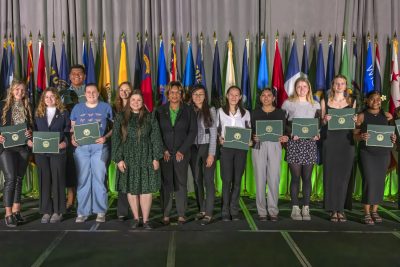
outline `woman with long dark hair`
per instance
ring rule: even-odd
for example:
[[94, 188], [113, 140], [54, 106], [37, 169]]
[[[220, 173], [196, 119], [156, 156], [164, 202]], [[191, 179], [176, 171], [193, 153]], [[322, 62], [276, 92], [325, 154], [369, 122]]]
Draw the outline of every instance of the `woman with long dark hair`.
[[201, 219], [201, 224], [205, 225], [210, 223], [213, 215], [215, 192], [214, 176], [215, 166], [215, 157], [217, 137], [216, 116], [216, 112], [215, 108], [208, 105], [208, 98], [206, 89], [203, 85], [199, 84], [192, 89], [191, 100], [192, 104], [197, 115], [197, 136], [191, 148], [191, 154], [190, 165], [194, 179], [195, 191], [197, 203], [199, 211], [198, 218]]
[[123, 112], [117, 115], [114, 127], [112, 138], [113, 153], [112, 158], [117, 164], [118, 169], [117, 176], [117, 190], [127, 195], [128, 201], [134, 216], [132, 228], [136, 228], [140, 225], [139, 218], [139, 205], [143, 216], [143, 226], [146, 230], [152, 228], [149, 221], [149, 216], [152, 200], [152, 194], [158, 191], [161, 185], [160, 168], [159, 160], [163, 157], [161, 136], [157, 120], [154, 115], [148, 112], [143, 103], [143, 97], [140, 90], [134, 90], [129, 100], [129, 104], [125, 107]]
[[[232, 148], [222, 147], [220, 161], [221, 167], [222, 189], [222, 221], [239, 220], [239, 201], [242, 177], [245, 169], [247, 154], [247, 150], [243, 150]], [[250, 112], [242, 107], [242, 92], [240, 88], [236, 86], [231, 86], [226, 93], [226, 104], [222, 107], [218, 109], [218, 120], [217, 124], [220, 131], [219, 141], [223, 146], [226, 131], [225, 127], [230, 126], [245, 128], [251, 128]]]
[[[4, 148], [5, 137], [0, 134], [0, 167], [4, 175], [4, 182], [3, 199], [5, 210], [5, 224], [9, 227], [15, 227], [19, 223], [26, 221], [21, 214], [21, 203], [22, 181], [28, 165], [29, 151], [27, 145]], [[9, 88], [7, 96], [5, 100], [0, 103], [0, 120], [2, 127], [7, 126], [22, 124], [26, 125], [25, 137], [31, 138], [31, 131], [33, 123], [33, 117], [31, 108], [26, 90], [26, 82], [14, 80]]]

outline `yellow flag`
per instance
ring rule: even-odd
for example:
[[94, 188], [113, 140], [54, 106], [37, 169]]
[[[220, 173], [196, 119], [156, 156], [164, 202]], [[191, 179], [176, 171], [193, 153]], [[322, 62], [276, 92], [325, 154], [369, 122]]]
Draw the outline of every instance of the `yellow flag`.
[[119, 85], [123, 82], [129, 81], [128, 80], [128, 74], [126, 56], [126, 45], [124, 40], [122, 37], [121, 44], [120, 61], [119, 70], [118, 81], [118, 85]]
[[109, 65], [106, 45], [106, 41], [104, 38], [103, 42], [103, 46], [101, 59], [101, 63], [99, 79], [98, 86], [100, 93], [101, 97], [102, 95], [103, 100], [110, 103], [112, 99], [111, 98], [111, 81]]

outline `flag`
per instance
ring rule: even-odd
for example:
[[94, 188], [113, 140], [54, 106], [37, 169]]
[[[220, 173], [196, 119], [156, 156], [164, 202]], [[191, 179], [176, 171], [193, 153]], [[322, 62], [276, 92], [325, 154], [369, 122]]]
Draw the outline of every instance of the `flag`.
[[372, 42], [368, 41], [367, 51], [365, 67], [364, 74], [363, 91], [364, 95], [366, 95], [371, 92], [374, 91], [374, 72], [373, 65], [372, 52], [371, 43]]
[[24, 75], [22, 71], [22, 65], [21, 50], [19, 45], [20, 43], [17, 38], [15, 43], [14, 50], [14, 78], [19, 79], [17, 80], [22, 80], [24, 79]]
[[88, 57], [86, 45], [85, 40], [85, 38], [83, 38], [82, 53], [82, 63], [84, 66], [86, 70], [88, 63]]
[[374, 82], [375, 90], [381, 92], [382, 94], [382, 84], [381, 77], [380, 60], [380, 56], [378, 43], [376, 40], [375, 45], [375, 56], [374, 75]]
[[285, 100], [288, 98], [288, 94], [285, 90], [284, 79], [282, 63], [281, 55], [280, 53], [278, 40], [276, 37], [275, 42], [275, 53], [273, 66], [272, 81], [272, 89], [273, 87], [276, 92], [277, 100], [277, 107], [280, 108]]
[[120, 55], [119, 73], [118, 78], [118, 85], [119, 85], [124, 82], [128, 81], [128, 70], [126, 56], [126, 46], [125, 42], [124, 37], [121, 39], [120, 50], [121, 48]]
[[69, 66], [66, 54], [65, 45], [64, 41], [62, 44], [61, 59], [59, 71], [59, 84], [62, 88], [66, 88], [69, 87], [70, 82], [69, 77]]
[[134, 82], [133, 86], [135, 89], [139, 89], [140, 88], [142, 72], [141, 57], [139, 40], [138, 39], [137, 43], [135, 59], [135, 65], [134, 78]]
[[386, 96], [386, 99], [382, 102], [382, 106], [383, 110], [388, 111], [389, 111], [390, 95], [391, 71], [391, 43], [389, 38], [387, 38], [386, 45], [386, 56], [384, 68], [383, 86], [382, 90], [382, 94]]
[[252, 103], [252, 109], [255, 109], [258, 104], [257, 98], [259, 97], [257, 96], [258, 90], [258, 73], [259, 59], [260, 51], [259, 46], [260, 48], [259, 38], [256, 36], [253, 43], [251, 43], [251, 61], [250, 59], [251, 64], [250, 69], [251, 83], [251, 87]]
[[267, 54], [266, 47], [266, 42], [264, 38], [261, 41], [261, 52], [259, 64], [258, 73], [257, 86], [258, 90], [261, 90], [267, 87], [268, 87], [269, 82], [268, 71]]
[[300, 70], [298, 61], [297, 48], [295, 40], [293, 38], [292, 45], [292, 46], [287, 69], [285, 75], [285, 89], [288, 96], [291, 96], [294, 92], [295, 88], [294, 87], [295, 81], [301, 76], [300, 74]]
[[[342, 49], [342, 61], [341, 59], [340, 69], [339, 73], [344, 76], [345, 76], [347, 81], [350, 81], [350, 76], [349, 63], [347, 47], [347, 43], [346, 39], [343, 38]], [[352, 87], [351, 86], [350, 83], [347, 83], [348, 88]]]
[[160, 40], [160, 47], [158, 59], [158, 66], [157, 71], [158, 69], [157, 78], [157, 84], [158, 92], [160, 95], [161, 99], [161, 103], [164, 104], [168, 101], [167, 100], [165, 93], [165, 89], [168, 83], [168, 78], [166, 62], [164, 50], [164, 47], [163, 40]]
[[54, 42], [53, 41], [52, 50], [51, 60], [50, 73], [50, 80], [49, 85], [52, 87], [57, 87], [59, 83], [59, 79], [57, 62], [56, 55], [56, 51]]
[[44, 45], [43, 41], [39, 41], [39, 55], [37, 73], [37, 85], [36, 89], [38, 96], [47, 88], [47, 86], [46, 79], [47, 81], [45, 57], [44, 50]]
[[151, 75], [150, 54], [150, 49], [147, 40], [146, 41], [143, 56], [142, 69], [141, 84], [140, 88], [142, 92], [144, 100], [144, 104], [151, 113], [153, 110], [153, 97], [152, 84]]
[[172, 37], [171, 42], [171, 52], [170, 57], [171, 55], [170, 62], [170, 68], [169, 79], [170, 81], [174, 81], [178, 80], [178, 74], [177, 63], [176, 44], [174, 37]]
[[9, 88], [13, 80], [14, 76], [14, 44], [13, 40], [9, 39], [8, 42], [7, 52], [8, 60], [9, 60], [8, 63], [9, 63], [8, 68], [7, 79], [6, 88]]
[[329, 90], [331, 87], [331, 83], [335, 75], [334, 64], [334, 50], [332, 41], [329, 41], [328, 56], [327, 62], [326, 79], [326, 90]]
[[204, 64], [203, 59], [203, 43], [202, 36], [197, 50], [196, 66], [195, 73], [196, 84], [202, 84], [206, 89], [206, 80]]
[[244, 49], [243, 56], [242, 73], [241, 86], [243, 97], [243, 102], [244, 106], [246, 109], [250, 110], [252, 109], [251, 90], [250, 84], [249, 67], [249, 56], [248, 58], [249, 50], [249, 39], [246, 39]]
[[8, 65], [7, 48], [7, 42], [8, 41], [4, 40], [3, 45], [3, 56], [1, 65], [0, 78], [0, 92], [3, 99], [6, 95], [7, 85]]
[[194, 85], [195, 81], [194, 63], [193, 60], [192, 51], [192, 47], [190, 42], [188, 42], [188, 49], [186, 57], [184, 74], [183, 85], [186, 88], [191, 86]]
[[26, 76], [27, 74], [26, 80], [28, 95], [30, 102], [34, 107], [35, 105], [35, 89], [34, 74], [33, 47], [32, 43], [32, 39], [31, 38], [28, 42], [27, 49], [27, 69]]
[[398, 41], [395, 37], [392, 41], [392, 51], [391, 72], [391, 93], [389, 105], [389, 111], [392, 115], [393, 114], [395, 113], [395, 109], [400, 106], [400, 91], [399, 78], [400, 72], [399, 74], [398, 59]]
[[303, 52], [302, 59], [301, 72], [301, 76], [307, 78], [309, 74], [309, 67], [308, 54], [306, 41], [304, 38], [303, 45]]
[[88, 60], [86, 70], [86, 84], [88, 84], [92, 83], [97, 84], [96, 74], [94, 57], [93, 52], [92, 46], [92, 42], [89, 43], [89, 47]]
[[317, 92], [316, 97], [320, 100], [326, 89], [325, 71], [324, 66], [324, 64], [323, 49], [321, 41], [319, 44], [317, 60], [316, 65], [316, 73], [315, 88]]
[[213, 106], [217, 108], [221, 107], [222, 95], [222, 89], [221, 76], [220, 65], [219, 54], [218, 43], [215, 39], [215, 47], [214, 51], [213, 68], [212, 80], [211, 93], [211, 101]]
[[229, 40], [227, 43], [227, 57], [226, 68], [225, 87], [225, 91], [224, 89], [225, 95], [228, 88], [234, 85], [236, 85], [235, 71], [234, 67], [233, 54], [233, 44], [232, 40]]
[[112, 99], [111, 88], [111, 80], [110, 71], [109, 67], [107, 49], [106, 44], [106, 40], [104, 37], [103, 42], [102, 53], [101, 57], [100, 76], [99, 74], [98, 88], [102, 97], [105, 102], [111, 103]]

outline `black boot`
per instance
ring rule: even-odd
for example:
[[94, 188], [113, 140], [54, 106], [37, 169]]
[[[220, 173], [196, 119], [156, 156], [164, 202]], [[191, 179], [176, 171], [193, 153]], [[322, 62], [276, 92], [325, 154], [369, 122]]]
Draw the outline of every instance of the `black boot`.
[[12, 215], [8, 215], [10, 216], [6, 216], [5, 219], [5, 225], [8, 227], [15, 227], [17, 226], [17, 222], [14, 216]]
[[14, 213], [13, 214], [13, 215], [15, 219], [18, 223], [22, 223], [26, 221], [25, 220], [22, 216], [20, 212], [19, 211]]

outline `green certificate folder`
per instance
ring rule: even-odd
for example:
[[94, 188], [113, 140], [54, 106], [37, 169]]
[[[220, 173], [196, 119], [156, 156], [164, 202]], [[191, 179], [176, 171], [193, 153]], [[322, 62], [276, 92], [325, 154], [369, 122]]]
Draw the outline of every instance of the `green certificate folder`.
[[337, 130], [350, 129], [354, 129], [355, 127], [355, 123], [353, 119], [355, 113], [355, 109], [351, 108], [346, 108], [342, 109], [328, 109], [328, 114], [331, 115], [331, 120], [328, 121], [328, 130]]
[[275, 142], [279, 142], [279, 137], [282, 136], [283, 132], [283, 128], [282, 121], [280, 120], [257, 120], [256, 123], [256, 134], [261, 142], [268, 141]]
[[25, 145], [27, 140], [27, 139], [25, 135], [26, 128], [27, 130], [26, 124], [17, 124], [19, 125], [15, 125], [2, 127], [0, 129], [1, 134], [5, 137], [5, 140], [3, 144], [4, 148], [13, 147], [23, 145]]
[[100, 137], [100, 133], [98, 121], [94, 123], [92, 123], [77, 125], [74, 126], [74, 133], [76, 142], [80, 145], [82, 145], [95, 144], [95, 140], [99, 138]]
[[318, 119], [316, 118], [294, 118], [292, 122], [292, 134], [293, 136], [297, 136], [300, 138], [308, 139], [313, 138], [313, 137], [318, 135], [319, 131]]
[[392, 126], [380, 125], [368, 125], [367, 128], [367, 133], [371, 134], [370, 135], [370, 138], [366, 141], [366, 145], [369, 146], [389, 147], [393, 147], [393, 144], [390, 137], [394, 132], [396, 127]]
[[395, 119], [395, 123], [398, 134], [400, 135], [400, 119], [396, 120]]
[[223, 147], [239, 149], [243, 150], [247, 150], [249, 149], [249, 145], [251, 134], [251, 129], [249, 129], [238, 127], [227, 127], [229, 126], [225, 127], [225, 138], [224, 142]]
[[59, 147], [60, 133], [58, 132], [33, 132], [33, 153], [59, 153]]

